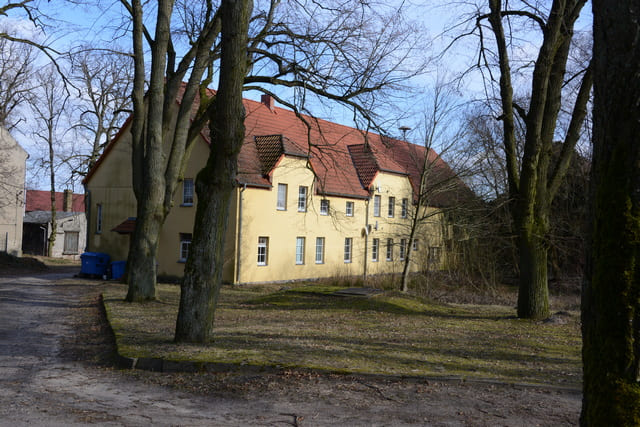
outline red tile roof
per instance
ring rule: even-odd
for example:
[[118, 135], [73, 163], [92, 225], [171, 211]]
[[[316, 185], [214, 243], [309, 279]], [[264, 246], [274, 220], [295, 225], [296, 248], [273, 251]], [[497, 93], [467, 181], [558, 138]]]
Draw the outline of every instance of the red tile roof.
[[132, 234], [135, 230], [136, 222], [136, 218], [134, 217], [130, 217], [110, 230], [121, 234]]
[[[25, 210], [26, 212], [35, 211], [51, 211], [51, 195], [50, 191], [27, 190], [26, 195], [26, 205]], [[84, 195], [82, 194], [73, 194], [72, 199], [72, 212], [85, 212]], [[60, 212], [63, 211], [64, 192], [55, 192], [56, 210]]]
[[[269, 108], [265, 103], [245, 99], [245, 140], [238, 158], [238, 183], [259, 187], [271, 187], [270, 172], [283, 155], [306, 157], [316, 176], [316, 192], [328, 195], [362, 198], [369, 197], [369, 187], [376, 174], [381, 171], [408, 176], [416, 194], [420, 184], [420, 172], [424, 163], [425, 148], [414, 144], [303, 115], [301, 120], [292, 110], [276, 107]], [[470, 190], [458, 179], [450, 168], [433, 150], [429, 150], [428, 159], [438, 172], [430, 175], [438, 180], [444, 177], [456, 182], [457, 191], [441, 193], [431, 199], [430, 204], [447, 205], [448, 199], [471, 195]], [[202, 131], [203, 138], [209, 143], [209, 130], [206, 126]], [[103, 157], [107, 155], [113, 145], [119, 139], [118, 135], [105, 150]], [[196, 113], [199, 100], [195, 101], [192, 112]], [[87, 182], [93, 174], [93, 170], [86, 177]], [[101, 158], [93, 169], [100, 166]]]

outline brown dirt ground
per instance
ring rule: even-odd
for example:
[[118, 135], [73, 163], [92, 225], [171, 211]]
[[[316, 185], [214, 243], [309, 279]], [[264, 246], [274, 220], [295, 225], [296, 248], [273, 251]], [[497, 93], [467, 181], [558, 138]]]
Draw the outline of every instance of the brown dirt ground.
[[[575, 390], [484, 382], [467, 382], [458, 380], [393, 378], [381, 376], [349, 376], [287, 370], [265, 374], [246, 373], [241, 370], [229, 373], [158, 373], [142, 371], [121, 371], [114, 368], [114, 342], [98, 300], [99, 287], [91, 290], [90, 304], [80, 304], [71, 312], [73, 334], [67, 334], [62, 343], [61, 356], [86, 368], [99, 370], [105, 375], [120, 377], [123, 383], [134, 382], [140, 386], [185, 394], [195, 401], [224, 402], [229, 411], [242, 411], [242, 415], [223, 414], [201, 425], [241, 425], [247, 422], [251, 425], [422, 425], [446, 426], [457, 425], [484, 426], [548, 426], [577, 425], [581, 403], [581, 394]], [[78, 298], [88, 298], [85, 292], [78, 287]], [[69, 267], [49, 267], [60, 272]], [[4, 275], [3, 266], [0, 264], [0, 275]], [[19, 274], [18, 269], [14, 269], [11, 274]]]

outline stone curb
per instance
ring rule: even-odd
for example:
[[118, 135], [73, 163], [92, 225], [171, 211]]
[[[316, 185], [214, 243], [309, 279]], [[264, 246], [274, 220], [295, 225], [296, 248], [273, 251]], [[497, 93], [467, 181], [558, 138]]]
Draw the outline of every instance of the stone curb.
[[[138, 358], [123, 356], [119, 350], [116, 336], [110, 321], [108, 312], [104, 304], [103, 294], [101, 292], [99, 300], [106, 316], [109, 329], [116, 345], [116, 365], [122, 369], [136, 369], [167, 373], [188, 373], [201, 372], [210, 373], [233, 372], [245, 374], [276, 374], [281, 373], [288, 368], [277, 366], [261, 366], [245, 365], [234, 363], [183, 361], [168, 360], [160, 358], [144, 357]], [[429, 376], [389, 375], [365, 373], [350, 373], [326, 370], [305, 368], [290, 368], [295, 371], [320, 374], [341, 375], [347, 378], [351, 377], [359, 379], [366, 379], [380, 381], [405, 381], [419, 383], [429, 382], [458, 383], [464, 383], [505, 387], [536, 389], [572, 394], [582, 394], [582, 390], [574, 387], [569, 387], [528, 383], [511, 383], [493, 379], [469, 378], [458, 376]]]

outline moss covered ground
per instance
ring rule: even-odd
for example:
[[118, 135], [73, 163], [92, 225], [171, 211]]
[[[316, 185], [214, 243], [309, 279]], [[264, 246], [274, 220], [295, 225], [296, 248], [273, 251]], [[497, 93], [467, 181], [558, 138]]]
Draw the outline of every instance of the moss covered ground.
[[123, 285], [110, 285], [104, 292], [105, 306], [122, 356], [162, 358], [166, 360], [223, 363], [243, 367], [267, 367], [309, 369], [333, 372], [378, 374], [399, 376], [452, 377], [493, 380], [515, 383], [545, 384], [579, 388], [581, 383], [581, 346], [579, 312], [563, 311], [549, 321], [532, 322], [515, 318], [513, 307], [496, 305], [443, 304], [390, 291], [369, 298], [337, 296], [332, 293], [340, 287], [312, 285], [289, 288], [268, 285], [223, 287], [215, 321], [215, 342], [205, 346], [177, 344], [172, 342], [179, 297], [179, 286], [159, 285], [159, 301], [140, 304], [123, 303], [126, 290]]

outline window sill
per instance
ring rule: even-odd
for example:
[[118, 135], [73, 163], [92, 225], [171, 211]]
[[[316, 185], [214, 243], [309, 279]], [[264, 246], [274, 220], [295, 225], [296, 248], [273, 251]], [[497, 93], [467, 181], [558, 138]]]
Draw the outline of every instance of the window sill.
[[193, 207], [193, 203], [183, 203], [179, 205], [181, 206], [179, 207]]
[[186, 263], [186, 259], [180, 259], [176, 262], [180, 264], [184, 264]]

